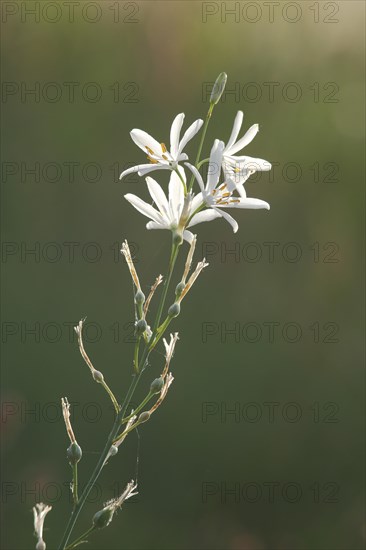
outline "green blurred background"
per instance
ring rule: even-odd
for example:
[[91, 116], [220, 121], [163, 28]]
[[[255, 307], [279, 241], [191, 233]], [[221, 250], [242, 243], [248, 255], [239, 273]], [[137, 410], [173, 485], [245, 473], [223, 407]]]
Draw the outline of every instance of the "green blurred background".
[[[87, 315], [87, 350], [121, 400], [130, 382], [133, 349], [129, 324], [133, 319], [131, 281], [117, 249], [124, 238], [131, 241], [145, 291], [166, 267], [170, 242], [169, 232], [146, 232], [144, 219], [122, 197], [131, 191], [147, 199], [145, 182], [134, 176], [118, 182], [119, 169], [145, 160], [129, 137], [129, 131], [137, 126], [168, 144], [172, 117], [184, 110], [187, 124], [207, 112], [206, 90], [221, 71], [228, 72], [228, 91], [214, 113], [205, 147], [207, 153], [214, 137], [227, 141], [237, 109], [245, 111], [243, 131], [256, 122], [262, 129], [245, 153], [272, 161], [273, 171], [253, 178], [247, 185], [248, 195], [268, 200], [272, 210], [235, 212], [240, 228], [236, 235], [222, 219], [198, 227], [197, 259], [206, 253], [210, 265], [195, 286], [174, 326], [181, 334], [172, 366], [175, 381], [163, 406], [139, 432], [139, 495], [125, 505], [110, 527], [91, 536], [88, 548], [144, 550], [326, 550], [363, 548], [365, 540], [364, 507], [363, 239], [364, 123], [364, 3], [360, 1], [318, 2], [202, 2], [168, 1], [159, 2], [75, 2], [72, 9], [63, 2], [2, 2], [3, 147], [2, 152], [3, 233], [2, 383], [3, 413], [2, 545], [9, 550], [33, 548], [31, 507], [40, 500], [54, 504], [46, 522], [45, 538], [48, 548], [56, 548], [70, 510], [68, 487], [71, 472], [65, 457], [67, 439], [58, 404], [62, 395], [75, 403], [73, 425], [84, 454], [80, 467], [81, 483], [86, 481], [114, 418], [103, 390], [93, 382], [81, 358], [70, 327]], [[138, 440], [133, 433], [101, 476], [99, 489], [83, 512], [75, 534], [80, 534], [102, 503], [116, 495], [135, 474]], [[154, 354], [137, 396], [142, 398], [152, 379], [159, 375], [163, 360], [161, 347]], [[186, 149], [192, 159], [196, 153], [197, 139]], [[166, 174], [159, 172], [155, 177], [165, 185]], [[36, 95], [24, 93], [35, 86]], [[226, 333], [235, 326], [239, 334]]]

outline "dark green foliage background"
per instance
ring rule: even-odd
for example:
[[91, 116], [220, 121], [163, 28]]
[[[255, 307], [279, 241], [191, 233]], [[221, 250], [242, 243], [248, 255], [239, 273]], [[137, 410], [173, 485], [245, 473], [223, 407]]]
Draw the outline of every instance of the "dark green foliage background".
[[[194, 287], [175, 326], [181, 334], [172, 368], [175, 380], [164, 406], [140, 431], [139, 496], [125, 506], [109, 528], [91, 538], [89, 549], [168, 550], [312, 550], [361, 549], [364, 544], [364, 485], [363, 260], [362, 255], [364, 110], [363, 1], [339, 1], [338, 23], [324, 23], [325, 3], [319, 2], [321, 21], [315, 24], [309, 2], [301, 1], [302, 17], [297, 23], [287, 23], [279, 13], [271, 24], [262, 1], [263, 17], [256, 23], [213, 16], [202, 22], [202, 2], [137, 2], [136, 23], [122, 22], [131, 9], [121, 3], [120, 22], [113, 22], [112, 2], [99, 2], [104, 16], [94, 25], [83, 20], [78, 7], [73, 24], [65, 16], [55, 24], [12, 16], [2, 25], [3, 81], [32, 84], [80, 82], [74, 103], [68, 101], [65, 86], [61, 100], [53, 103], [11, 96], [3, 104], [3, 161], [27, 164], [57, 162], [99, 163], [103, 174], [97, 182], [86, 181], [78, 166], [74, 183], [69, 181], [66, 167], [57, 183], [16, 175], [2, 180], [4, 243], [58, 243], [63, 252], [59, 261], [49, 262], [29, 256], [22, 263], [20, 253], [3, 257], [3, 323], [16, 323], [17, 334], [3, 337], [2, 395], [7, 413], [3, 418], [3, 548], [18, 550], [34, 547], [31, 510], [37, 497], [25, 491], [40, 488], [42, 500], [54, 500], [44, 533], [49, 548], [55, 548], [70, 510], [67, 485], [71, 471], [64, 457], [68, 441], [56, 407], [62, 395], [76, 403], [73, 425], [84, 454], [80, 467], [81, 482], [86, 481], [112, 422], [112, 410], [101, 388], [93, 382], [66, 327], [84, 317], [102, 328], [101, 338], [86, 345], [93, 360], [121, 399], [130, 382], [133, 350], [125, 325], [132, 320], [131, 282], [125, 264], [116, 260], [116, 243], [132, 240], [144, 290], [167, 265], [170, 238], [168, 232], [146, 232], [144, 219], [122, 197], [128, 191], [147, 198], [145, 182], [135, 177], [118, 183], [112, 165], [143, 161], [143, 155], [128, 137], [132, 127], [142, 128], [168, 144], [171, 120], [179, 112], [186, 112], [186, 123], [205, 115], [207, 104], [202, 98], [202, 87], [224, 70], [229, 74], [228, 89], [254, 82], [262, 89], [262, 98], [250, 102], [251, 88], [238, 103], [231, 94], [216, 108], [205, 150], [216, 136], [227, 141], [237, 109], [245, 112], [245, 129], [257, 121], [262, 129], [246, 152], [278, 164], [273, 172], [248, 183], [248, 195], [268, 200], [272, 211], [243, 211], [236, 214], [241, 228], [235, 236], [224, 220], [198, 226], [197, 260], [204, 253], [205, 243], [214, 243], [218, 251], [208, 257], [210, 265]], [[86, 508], [75, 535], [88, 526], [91, 516], [135, 475], [137, 439], [133, 434], [102, 475], [102, 490]], [[229, 335], [221, 342], [222, 331], [202, 341], [202, 322], [244, 327], [249, 322], [260, 324], [262, 334], [256, 343]], [[252, 416], [255, 408], [245, 409], [251, 401], [263, 415], [255, 421], [217, 413], [201, 421], [205, 403], [215, 403], [220, 411], [236, 407]], [[21, 327], [29, 327], [54, 323], [63, 330], [59, 339], [51, 344], [52, 330], [37, 343], [33, 335], [21, 339]], [[140, 398], [162, 367], [162, 348], [155, 352], [140, 389]], [[104, 95], [95, 104], [83, 100], [79, 91], [86, 82], [98, 82]], [[80, 248], [90, 242], [99, 243], [103, 256], [95, 263], [83, 260]], [[249, 481], [264, 491], [255, 503], [255, 493], [224, 496], [220, 488], [245, 488]], [[289, 322], [299, 323], [303, 333], [298, 343], [288, 343], [280, 331]], [[280, 493], [289, 481], [300, 485], [304, 494], [293, 504]], [[296, 103], [284, 98], [281, 91], [288, 81], [299, 84], [303, 95]], [[283, 260], [282, 249], [290, 242], [298, 243], [302, 256], [296, 263]], [[282, 418], [283, 406], [295, 401], [303, 414], [296, 423]], [[325, 343], [325, 322], [339, 325], [336, 343]], [[335, 262], [327, 262], [324, 246], [331, 241], [339, 245]], [[299, 181], [289, 181], [295, 172], [282, 170], [289, 161], [302, 166]], [[337, 102], [327, 102], [329, 81], [338, 84]], [[137, 102], [127, 102], [128, 82], [138, 85]], [[203, 502], [203, 483], [214, 483], [218, 491]], [[279, 322], [273, 343], [268, 340], [267, 322]], [[74, 263], [68, 260], [66, 242], [77, 242]], [[335, 423], [327, 421], [328, 403], [336, 403]], [[326, 180], [330, 162], [339, 166], [333, 182]], [[278, 403], [273, 423], [268, 421], [268, 402]], [[315, 344], [310, 325], [320, 323], [320, 342]], [[263, 256], [252, 262], [254, 248], [245, 248], [248, 243], [256, 243]], [[265, 242], [279, 243], [272, 263]], [[110, 85], [120, 82], [120, 101], [115, 102]], [[336, 502], [329, 502], [329, 481], [337, 486]], [[268, 497], [268, 483], [279, 483], [273, 502]], [[21, 407], [40, 410], [39, 418], [20, 413]], [[278, 82], [272, 103], [265, 82]], [[244, 254], [239, 259], [224, 252], [237, 246]], [[319, 162], [321, 179], [315, 181], [311, 166]], [[320, 243], [320, 261], [314, 261], [313, 243]], [[320, 503], [314, 502], [314, 483], [321, 487]], [[320, 422], [314, 420], [314, 403], [321, 404]], [[316, 103], [312, 86], [319, 82], [320, 99]], [[193, 158], [197, 140], [189, 145], [188, 152]], [[156, 173], [156, 178], [165, 185], [166, 174]], [[115, 342], [116, 322], [121, 329]]]

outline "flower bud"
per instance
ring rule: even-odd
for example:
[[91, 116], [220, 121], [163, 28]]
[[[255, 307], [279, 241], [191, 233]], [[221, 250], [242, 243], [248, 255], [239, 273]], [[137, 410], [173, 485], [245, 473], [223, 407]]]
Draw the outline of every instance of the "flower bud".
[[138, 305], [143, 305], [145, 301], [145, 296], [143, 292], [139, 289], [136, 293], [135, 296], [135, 303]]
[[67, 457], [69, 462], [71, 466], [75, 465], [81, 460], [82, 456], [82, 452], [81, 447], [77, 444], [76, 440], [75, 442], [71, 443], [67, 450]]
[[99, 371], [94, 369], [92, 373], [93, 379], [98, 383], [102, 383], [104, 381], [104, 377], [102, 373]]
[[173, 303], [168, 310], [168, 313], [169, 317], [174, 318], [178, 316], [180, 312], [180, 304], [177, 302]]
[[111, 522], [113, 518], [114, 513], [114, 509], [110, 507], [107, 506], [101, 510], [95, 513], [95, 514], [92, 521], [94, 527], [100, 529], [101, 529], [108, 526]]
[[147, 323], [146, 323], [145, 319], [141, 319], [137, 321], [135, 325], [135, 335], [138, 337], [142, 336], [142, 334], [146, 331], [147, 327]]
[[138, 422], [141, 423], [148, 421], [150, 417], [150, 413], [146, 411], [144, 411], [139, 415]]
[[35, 548], [37, 550], [46, 550], [46, 545], [45, 543], [42, 539], [38, 541]]
[[223, 72], [217, 77], [217, 78], [213, 87], [210, 98], [210, 103], [213, 104], [217, 104], [219, 101], [224, 91], [226, 85], [227, 79], [227, 74]]
[[178, 298], [179, 298], [183, 291], [185, 287], [186, 286], [184, 282], [180, 282], [176, 287], [175, 294], [177, 299]]
[[109, 452], [110, 456], [113, 456], [117, 454], [118, 452], [118, 447], [116, 445], [112, 445], [110, 448]]
[[161, 377], [157, 378], [151, 383], [150, 389], [150, 393], [155, 394], [161, 393], [160, 392], [164, 385], [164, 379]]

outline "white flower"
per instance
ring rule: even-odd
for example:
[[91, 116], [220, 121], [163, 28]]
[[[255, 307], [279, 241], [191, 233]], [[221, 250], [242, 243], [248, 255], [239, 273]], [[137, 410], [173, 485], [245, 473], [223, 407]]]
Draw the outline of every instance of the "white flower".
[[[222, 208], [260, 209], [263, 208], [270, 210], [269, 204], [262, 200], [254, 198], [247, 198], [244, 187], [241, 185], [240, 197], [233, 196], [233, 192], [237, 189], [237, 185], [230, 180], [218, 186], [221, 171], [220, 169], [223, 159], [224, 145], [223, 141], [215, 140], [210, 157], [210, 165], [206, 186], [201, 176], [197, 169], [188, 163], [186, 163], [193, 173], [202, 191], [195, 198], [196, 204], [200, 202], [212, 210], [211, 219], [219, 217], [224, 217], [231, 225], [235, 233], [238, 229], [238, 223]], [[193, 216], [196, 219], [201, 215], [208, 218], [207, 209]]]
[[269, 171], [272, 167], [268, 161], [262, 159], [245, 156], [235, 156], [236, 153], [240, 151], [250, 143], [259, 131], [259, 127], [257, 123], [250, 127], [243, 137], [236, 141], [243, 122], [243, 112], [238, 110], [234, 123], [231, 135], [228, 142], [224, 148], [222, 166], [226, 180], [233, 182], [239, 193], [243, 198], [246, 197], [243, 185], [250, 175], [257, 171]]
[[[169, 184], [169, 196], [167, 198], [161, 186], [151, 177], [146, 178], [148, 189], [157, 209], [152, 206], [133, 194], [126, 194], [125, 197], [137, 210], [151, 220], [146, 225], [147, 229], [167, 229], [181, 234], [186, 241], [191, 242], [194, 238], [193, 234], [185, 229], [202, 222], [211, 220], [218, 216], [213, 214], [210, 210], [194, 214], [197, 209], [202, 207], [203, 203], [203, 199], [201, 193], [194, 197], [191, 193], [184, 195], [184, 190], [182, 182], [176, 173], [172, 171]], [[185, 172], [181, 169], [182, 179], [186, 181]]]
[[168, 169], [173, 170], [177, 169], [178, 163], [188, 159], [187, 155], [182, 151], [188, 142], [197, 134], [203, 124], [203, 120], [199, 119], [192, 123], [185, 133], [180, 141], [180, 135], [185, 115], [180, 112], [175, 118], [172, 124], [170, 134], [170, 151], [168, 151], [166, 145], [157, 141], [146, 132], [138, 129], [133, 129], [130, 134], [133, 140], [147, 155], [150, 163], [138, 165], [123, 171], [120, 176], [120, 180], [127, 174], [137, 172], [141, 177], [152, 171], [159, 169]]

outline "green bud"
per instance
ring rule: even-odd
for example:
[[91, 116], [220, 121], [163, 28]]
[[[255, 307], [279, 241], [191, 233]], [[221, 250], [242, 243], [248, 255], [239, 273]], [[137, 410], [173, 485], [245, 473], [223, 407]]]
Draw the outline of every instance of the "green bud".
[[101, 372], [97, 370], [93, 370], [92, 375], [94, 380], [98, 383], [102, 383], [104, 381], [104, 377], [102, 373]]
[[138, 305], [143, 305], [145, 301], [145, 297], [144, 293], [140, 290], [137, 290], [136, 294], [135, 295], [135, 303]]
[[81, 460], [82, 456], [82, 452], [81, 447], [77, 444], [76, 440], [75, 442], [71, 443], [67, 450], [67, 457], [69, 462], [71, 466], [75, 465]]
[[150, 393], [155, 394], [160, 393], [160, 392], [164, 385], [164, 379], [161, 377], [157, 378], [151, 383], [150, 389]]
[[111, 522], [113, 518], [114, 512], [113, 508], [109, 507], [106, 507], [101, 510], [95, 513], [95, 514], [92, 521], [94, 527], [101, 529], [107, 527]]
[[176, 287], [175, 293], [177, 298], [179, 298], [181, 295], [185, 287], [186, 286], [184, 282], [180, 282]]
[[168, 313], [169, 317], [174, 318], [178, 316], [180, 312], [180, 306], [179, 302], [174, 302], [176, 303], [172, 304], [168, 310]]
[[150, 413], [146, 411], [145, 411], [141, 413], [137, 421], [142, 423], [148, 421], [150, 417]]
[[219, 101], [224, 91], [226, 85], [227, 79], [227, 74], [223, 72], [217, 77], [217, 78], [213, 87], [210, 98], [210, 103], [213, 104], [217, 104]]
[[142, 336], [142, 334], [146, 331], [147, 327], [147, 323], [146, 323], [145, 319], [140, 319], [140, 320], [136, 322], [135, 329], [135, 335], [138, 337]]
[[117, 454], [118, 452], [118, 447], [116, 445], [112, 445], [109, 452], [110, 456], [113, 456]]

